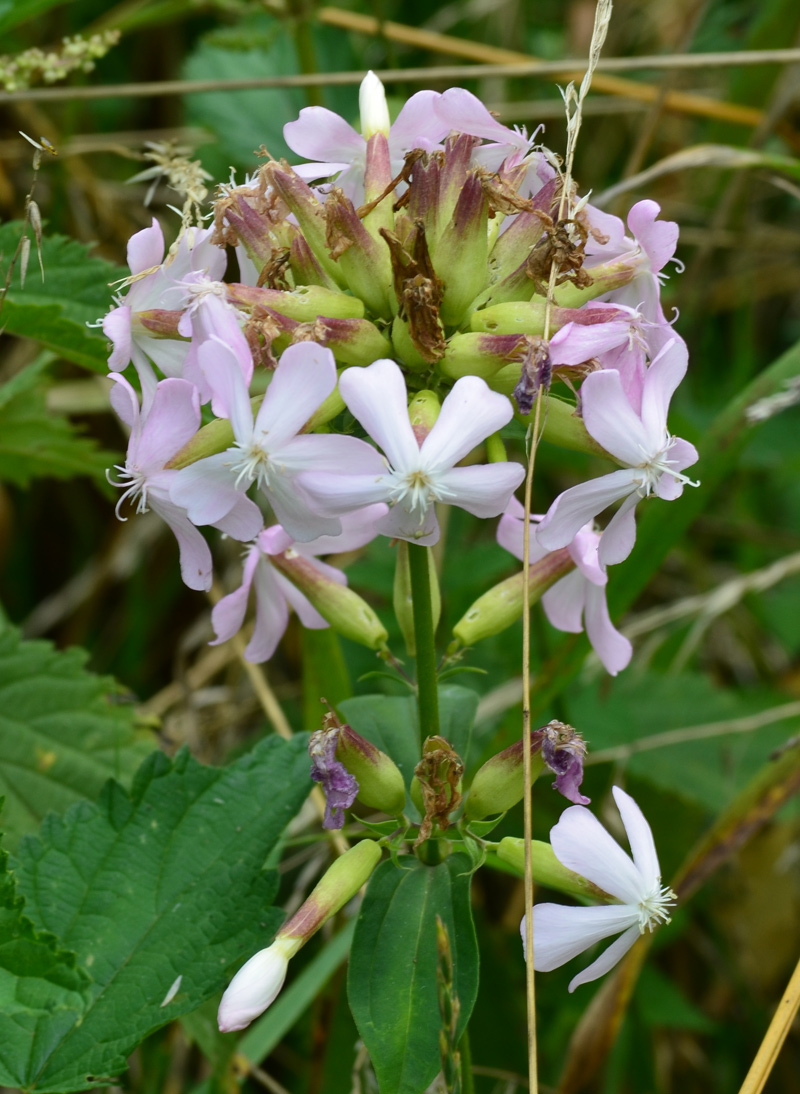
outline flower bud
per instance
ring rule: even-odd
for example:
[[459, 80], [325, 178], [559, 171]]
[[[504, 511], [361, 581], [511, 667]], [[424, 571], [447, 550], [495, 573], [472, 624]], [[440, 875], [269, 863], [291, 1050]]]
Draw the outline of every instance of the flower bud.
[[[523, 769], [524, 755], [523, 741], [520, 740], [489, 759], [476, 773], [465, 805], [465, 816], [470, 820], [480, 820], [487, 816], [506, 812], [520, 801], [524, 794], [524, 773]], [[532, 732], [530, 745], [531, 757], [531, 786], [545, 767], [541, 752], [542, 744], [541, 737]]]
[[489, 381], [503, 368], [515, 371], [519, 379], [520, 363], [527, 344], [527, 336], [514, 334], [456, 333], [448, 341], [444, 356], [437, 364], [438, 371], [447, 376], [456, 379], [466, 375], [476, 375]]
[[470, 320], [471, 330], [477, 333], [488, 333], [498, 335], [543, 335], [546, 302], [537, 296], [531, 300], [519, 300], [496, 304], [472, 313]]
[[368, 880], [382, 856], [381, 848], [375, 840], [363, 839], [334, 861], [304, 903], [279, 932], [277, 938], [298, 939], [302, 946], [329, 919], [334, 915], [353, 897]]
[[[550, 844], [546, 842], [531, 840], [531, 853], [532, 875], [535, 883], [572, 896], [610, 901], [610, 897], [591, 882], [561, 864], [555, 855]], [[520, 873], [524, 873], [524, 839], [504, 836], [497, 847], [497, 856]]]
[[269, 947], [261, 950], [248, 960], [236, 974], [223, 995], [218, 1012], [218, 1025], [221, 1032], [229, 1032], [244, 1029], [257, 1017], [270, 1006], [280, 992], [286, 977], [289, 959], [298, 951], [303, 941], [295, 938], [279, 938]]
[[291, 291], [286, 291], [231, 283], [228, 287], [227, 299], [238, 308], [253, 309], [265, 307], [296, 321], [307, 322], [315, 320], [321, 316], [342, 319], [362, 319], [365, 313], [363, 301], [346, 293], [316, 285], [302, 285]]
[[605, 293], [621, 287], [631, 282], [643, 260], [642, 256], [633, 255], [620, 260], [591, 267], [586, 271], [591, 277], [591, 284], [583, 288], [571, 282], [567, 282], [555, 288], [553, 296], [556, 304], [563, 308], [577, 308], [586, 302], [597, 298]]
[[335, 258], [348, 287], [354, 295], [362, 299], [372, 313], [389, 319], [396, 311], [390, 253], [382, 239], [375, 239], [362, 222], [349, 198], [340, 190], [334, 188], [326, 200], [324, 207], [327, 225], [327, 240], [331, 253]]
[[469, 305], [484, 286], [487, 278], [488, 244], [487, 228], [488, 204], [479, 179], [475, 174], [469, 174], [461, 190], [452, 217], [433, 248], [432, 260], [437, 274], [445, 284], [441, 308], [441, 319], [447, 325], [460, 327]]
[[362, 135], [368, 141], [373, 135], [378, 133], [388, 136], [391, 127], [391, 123], [383, 84], [371, 69], [362, 81], [359, 90], [359, 106]]
[[[521, 617], [523, 609], [523, 574], [519, 573], [495, 586], [476, 600], [452, 630], [459, 645], [472, 645], [483, 638], [499, 633]], [[544, 558], [530, 566], [529, 605], [533, 604], [557, 581], [568, 573], [575, 565], [567, 549], [564, 548], [550, 553]]]
[[420, 447], [438, 418], [441, 408], [439, 398], [433, 390], [423, 389], [415, 394], [409, 403], [408, 410], [409, 418], [417, 441]]
[[374, 611], [359, 595], [345, 585], [341, 585], [327, 577], [310, 562], [290, 548], [284, 553], [271, 556], [270, 561], [298, 587], [327, 622], [339, 633], [374, 650], [385, 647], [388, 636], [387, 631]]
[[268, 162], [263, 169], [267, 181], [277, 192], [295, 216], [305, 239], [316, 261], [328, 277], [340, 288], [347, 287], [344, 272], [333, 259], [328, 248], [328, 228], [325, 211], [309, 187], [285, 162]]
[[358, 798], [365, 805], [393, 816], [400, 815], [405, 807], [406, 796], [404, 780], [401, 771], [390, 757], [352, 729], [348, 724], [340, 726], [336, 757], [358, 782]]

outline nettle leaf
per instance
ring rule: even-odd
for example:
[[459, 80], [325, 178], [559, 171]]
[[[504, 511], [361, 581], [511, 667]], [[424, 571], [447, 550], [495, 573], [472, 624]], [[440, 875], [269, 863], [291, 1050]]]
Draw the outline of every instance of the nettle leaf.
[[[125, 276], [126, 271], [90, 253], [90, 247], [64, 236], [56, 235], [42, 238], [42, 258], [45, 274], [43, 282], [34, 254], [29, 263], [24, 288], [20, 286], [20, 268], [17, 264], [0, 316], [0, 322], [6, 333], [27, 337], [56, 352], [65, 359], [101, 373], [107, 372], [107, 340], [101, 329], [86, 327], [104, 315], [111, 306], [113, 291], [109, 284]], [[16, 249], [23, 227], [22, 221], [13, 221], [0, 226], [0, 252], [5, 258], [5, 267]]]
[[117, 454], [101, 450], [94, 439], [83, 436], [68, 419], [49, 413], [46, 403], [46, 393], [49, 382], [43, 374], [49, 362], [43, 361], [27, 368], [0, 388], [0, 479], [25, 488], [33, 477], [71, 478], [77, 475], [90, 475], [104, 481], [106, 468], [114, 462]]
[[227, 769], [202, 766], [184, 750], [172, 761], [160, 752], [153, 753], [138, 771], [129, 796], [117, 782], [108, 782], [97, 805], [83, 801], [62, 817], [49, 815], [38, 838], [26, 837], [15, 860], [19, 887], [37, 929], [55, 931], [93, 979], [82, 1020], [66, 1027], [44, 1012], [31, 1035], [25, 1032], [29, 1063], [14, 1083], [42, 1094], [80, 1090], [109, 1081], [125, 1069], [127, 1056], [142, 1039], [172, 1019], [189, 1012], [225, 986], [230, 967], [266, 944], [280, 924], [283, 913], [269, 908], [277, 890], [276, 872], [264, 871], [263, 863], [310, 790], [305, 734], [287, 742], [271, 736]]
[[479, 958], [470, 904], [470, 859], [459, 854], [432, 868], [409, 856], [399, 859], [400, 870], [389, 859], [383, 862], [371, 877], [356, 925], [349, 963], [348, 995], [353, 1018], [372, 1059], [382, 1094], [417, 1094], [426, 1089], [440, 1069], [439, 1031], [442, 1027], [437, 990], [436, 914], [441, 917], [448, 931], [452, 951], [454, 991], [461, 1003], [457, 1037], [465, 1030], [477, 996]]
[[9, 628], [0, 633], [0, 791], [6, 795], [4, 826], [9, 848], [13, 850], [23, 834], [35, 831], [48, 810], [63, 812], [79, 798], [95, 798], [111, 776], [128, 785], [139, 765], [154, 748], [154, 734], [139, 727], [133, 706], [116, 702], [120, 689], [114, 680], [85, 671], [86, 652], [76, 648], [58, 652], [48, 641], [24, 641], [15, 629]]
[[62, 949], [56, 937], [48, 932], [38, 932], [24, 912], [25, 900], [17, 894], [14, 875], [8, 871], [8, 854], [0, 850], [0, 1085], [17, 1087], [26, 1068], [38, 1023], [45, 1017], [56, 1032], [63, 1034], [78, 1021], [86, 1007], [90, 977], [76, 964], [75, 954]]

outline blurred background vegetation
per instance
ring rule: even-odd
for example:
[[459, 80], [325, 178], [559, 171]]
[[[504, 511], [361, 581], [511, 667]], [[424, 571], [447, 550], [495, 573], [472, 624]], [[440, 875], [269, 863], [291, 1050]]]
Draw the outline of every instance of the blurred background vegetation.
[[[545, 127], [545, 144], [564, 150], [563, 110], [555, 76], [442, 78], [436, 66], [513, 60], [512, 53], [549, 60], [586, 56], [594, 11], [592, 0], [346, 0], [340, 8], [251, 0], [13, 0], [0, 5], [4, 61], [30, 48], [55, 49], [65, 36], [120, 30], [120, 37], [90, 73], [72, 73], [55, 100], [0, 93], [0, 246], [7, 269], [32, 180], [32, 150], [17, 131], [52, 142], [59, 156], [44, 156], [35, 193], [45, 224], [44, 284], [32, 254], [25, 289], [41, 304], [68, 297], [77, 340], [92, 338], [91, 352], [59, 353], [16, 307], [0, 340], [0, 596], [4, 616], [30, 637], [88, 649], [92, 670], [116, 677], [159, 744], [170, 752], [186, 742], [202, 760], [223, 762], [270, 729], [236, 648], [210, 648], [209, 602], [181, 585], [174, 540], [154, 515], [117, 523], [103, 468], [120, 460], [125, 441], [107, 405], [103, 340], [81, 326], [106, 312], [130, 235], [158, 215], [169, 241], [177, 234], [176, 195], [160, 183], [146, 208], [147, 183], [126, 181], [145, 167], [145, 141], [185, 145], [217, 182], [254, 170], [261, 144], [275, 157], [288, 155], [281, 129], [303, 106], [319, 102], [357, 124], [357, 84], [232, 91], [114, 93], [109, 85], [430, 67], [427, 78], [386, 81], [392, 107], [421, 87], [469, 86], [508, 124]], [[582, 731], [591, 745], [587, 789], [601, 810], [612, 782], [625, 780], [653, 824], [667, 881], [705, 830], [799, 729], [800, 685], [800, 407], [790, 407], [757, 427], [725, 433], [725, 408], [776, 359], [800, 354], [800, 164], [776, 171], [774, 157], [800, 157], [800, 65], [642, 68], [597, 81], [587, 106], [575, 169], [580, 191], [622, 217], [634, 201], [653, 197], [681, 227], [682, 274], [672, 273], [663, 296], [690, 348], [690, 372], [674, 404], [671, 428], [699, 446], [701, 487], [643, 524], [635, 555], [611, 574], [612, 613], [636, 644], [634, 662], [617, 680], [603, 676], [583, 640], [565, 639], [534, 614], [535, 718], [560, 717]], [[790, 801], [751, 837], [676, 914], [636, 987], [605, 1069], [568, 1081], [605, 1094], [736, 1092], [798, 956], [800, 905], [800, 814]], [[135, 1055], [124, 1089], [138, 1092], [285, 1089], [294, 1094], [345, 1094], [372, 1089], [360, 1065], [340, 967], [314, 1002], [301, 999], [291, 1031], [275, 1026], [243, 1065], [233, 1037], [214, 1034], [211, 1006], [153, 1036]], [[800, 6], [793, 0], [617, 0], [605, 49], [606, 58], [783, 48], [800, 44]], [[478, 1092], [525, 1089], [524, 974], [517, 931], [523, 905], [519, 879], [486, 868], [474, 886], [483, 961], [480, 993], [470, 1028]], [[294, 625], [266, 672], [295, 729], [315, 725], [318, 695], [375, 690], [371, 653]], [[440, 642], [477, 594], [516, 568], [493, 540], [493, 529], [453, 510], [442, 558], [443, 614]], [[514, 628], [471, 651], [467, 662], [487, 673], [458, 679], [482, 694], [478, 720], [488, 754], [519, 736], [520, 629]], [[571, 1052], [570, 1038], [597, 985], [566, 995], [567, 972], [538, 977], [541, 1076], [553, 1090]], [[381, 539], [349, 564], [349, 578], [390, 624], [393, 554]], [[543, 446], [537, 463], [536, 510], [593, 467], [588, 458]], [[21, 376], [36, 376], [40, 402], [22, 407], [33, 423], [46, 418], [47, 447], [34, 454], [9, 442]], [[325, 864], [325, 846], [300, 838], [284, 865], [286, 900], [293, 900]], [[800, 1038], [795, 1031], [784, 1048], [765, 1090], [790, 1094], [798, 1089]], [[705, 146], [712, 143], [758, 153], [747, 170], [715, 167]], [[546, 793], [535, 794], [536, 833], [544, 839], [561, 806]], [[221, 584], [235, 580], [237, 550], [223, 541], [216, 549]], [[676, 153], [685, 153], [675, 169], [635, 178]], [[72, 89], [108, 84], [103, 98], [81, 99]], [[684, 731], [638, 751], [638, 738]], [[518, 834], [522, 819], [509, 815], [498, 834]], [[315, 944], [296, 961], [309, 968], [322, 951]], [[92, 246], [88, 253], [58, 235]]]

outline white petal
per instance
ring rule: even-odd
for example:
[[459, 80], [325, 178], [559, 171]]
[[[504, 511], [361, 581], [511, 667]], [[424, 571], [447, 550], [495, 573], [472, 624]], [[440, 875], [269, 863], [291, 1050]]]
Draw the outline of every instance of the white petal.
[[623, 822], [631, 849], [633, 859], [648, 888], [654, 887], [660, 883], [661, 873], [651, 829], [641, 810], [632, 797], [619, 787], [613, 786], [612, 792]]
[[443, 498], [448, 504], [455, 505], [481, 518], [495, 517], [506, 508], [509, 498], [525, 477], [525, 468], [520, 464], [509, 462], [501, 463], [455, 467], [437, 476], [436, 483], [447, 491]]
[[192, 524], [183, 510], [171, 502], [169, 498], [151, 489], [148, 493], [148, 504], [170, 527], [178, 542], [180, 554], [180, 563], [182, 580], [189, 588], [199, 591], [206, 591], [211, 587], [212, 573], [212, 559], [209, 547], [199, 530]]
[[439, 540], [440, 531], [433, 504], [421, 515], [418, 510], [406, 510], [401, 502], [390, 508], [388, 514], [377, 522], [376, 527], [380, 533], [391, 538], [400, 538], [419, 545], [432, 546]]
[[582, 806], [571, 806], [563, 812], [557, 824], [551, 829], [550, 842], [556, 856], [563, 865], [586, 878], [603, 890], [626, 904], [636, 905], [650, 888], [631, 859], [588, 809]]
[[580, 633], [583, 629], [582, 619], [586, 597], [586, 588], [589, 583], [579, 571], [574, 571], [561, 579], [545, 592], [541, 598], [542, 606], [549, 621], [553, 627], [568, 633]]
[[253, 417], [249, 394], [237, 357], [229, 347], [216, 337], [212, 337], [201, 345], [197, 352], [199, 367], [214, 395], [216, 412], [230, 420], [237, 443], [248, 446], [253, 432]]
[[662, 447], [664, 442], [663, 429], [659, 430], [655, 436], [650, 435], [630, 404], [625, 394], [620, 373], [614, 370], [601, 370], [588, 375], [581, 388], [581, 396], [584, 423], [588, 432], [603, 448], [622, 463], [632, 467], [639, 466]]
[[630, 554], [634, 546], [636, 533], [635, 510], [640, 499], [637, 493], [633, 492], [624, 500], [601, 535], [598, 550], [598, 561], [603, 568], [624, 561]]
[[438, 418], [421, 447], [422, 465], [431, 472], [441, 472], [453, 467], [486, 438], [496, 432], [510, 421], [513, 414], [511, 402], [506, 396], [490, 390], [484, 380], [475, 376], [466, 376], [459, 379], [445, 399]]
[[276, 453], [299, 432], [314, 412], [336, 387], [336, 370], [334, 358], [330, 350], [311, 342], [303, 342], [288, 348], [282, 355], [257, 416], [254, 429], [254, 438], [270, 453]]
[[409, 420], [407, 405], [407, 391], [403, 375], [396, 363], [388, 359], [381, 359], [366, 368], [349, 368], [342, 373], [339, 382], [339, 391], [347, 406], [363, 427], [384, 452], [391, 466], [397, 471], [416, 470], [420, 463], [420, 450]]
[[388, 474], [371, 475], [355, 474], [338, 474], [327, 472], [305, 472], [298, 476], [297, 482], [306, 493], [318, 511], [327, 515], [339, 515], [378, 502], [384, 501], [388, 498], [391, 479]]
[[556, 498], [537, 529], [537, 541], [549, 551], [568, 546], [582, 527], [615, 501], [628, 496], [637, 490], [636, 471], [629, 469], [622, 469], [580, 484], [567, 490]]
[[221, 1031], [226, 1032], [243, 1029], [272, 1003], [282, 988], [288, 968], [286, 945], [279, 940], [271, 946], [258, 952], [238, 971], [223, 995], [218, 1012], [218, 1024]]
[[[534, 906], [533, 930], [534, 968], [538, 971], [550, 971], [561, 966], [597, 942], [631, 926], [638, 921], [638, 909], [625, 905], [613, 905], [581, 907], [544, 903]], [[526, 920], [523, 916], [521, 931], [524, 947], [526, 939]]]
[[570, 993], [574, 991], [577, 986], [595, 980], [611, 969], [631, 948], [640, 935], [638, 924], [633, 924], [617, 939], [590, 965], [572, 979], [568, 987]]

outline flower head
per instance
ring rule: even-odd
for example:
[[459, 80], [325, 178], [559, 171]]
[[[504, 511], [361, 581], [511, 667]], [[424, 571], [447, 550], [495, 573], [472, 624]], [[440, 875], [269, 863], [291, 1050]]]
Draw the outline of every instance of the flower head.
[[[562, 865], [586, 878], [620, 903], [593, 907], [571, 907], [547, 903], [536, 905], [533, 910], [534, 967], [538, 971], [552, 971], [600, 940], [624, 932], [600, 956], [570, 982], [569, 990], [598, 978], [613, 967], [632, 946], [639, 936], [670, 920], [670, 911], [676, 900], [675, 892], [661, 884], [660, 869], [650, 827], [636, 803], [625, 791], [615, 786], [612, 791], [631, 847], [632, 858], [627, 855], [588, 809], [578, 805], [568, 808], [551, 831], [551, 847]], [[521, 932], [525, 947], [526, 921], [523, 917]]]
[[237, 1031], [245, 1028], [273, 1002], [283, 986], [288, 970], [288, 961], [296, 953], [303, 941], [296, 938], [278, 937], [272, 945], [259, 951], [246, 962], [236, 974], [223, 995], [218, 1012], [218, 1027], [223, 1032]]
[[325, 795], [326, 805], [323, 827], [327, 829], [341, 829], [344, 824], [344, 811], [352, 805], [358, 793], [359, 785], [356, 779], [336, 757], [340, 726], [336, 725], [314, 732], [309, 739], [308, 749], [312, 762], [310, 775], [312, 780], [321, 784]]

